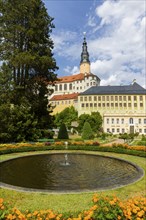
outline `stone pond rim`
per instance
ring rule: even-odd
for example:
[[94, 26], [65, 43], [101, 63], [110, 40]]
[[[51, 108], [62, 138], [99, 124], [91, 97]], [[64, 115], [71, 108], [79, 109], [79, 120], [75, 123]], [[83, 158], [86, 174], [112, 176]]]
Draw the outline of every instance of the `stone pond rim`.
[[[109, 190], [119, 188], [133, 183], [139, 180], [143, 177], [144, 173], [143, 169], [131, 162], [115, 157], [108, 156], [104, 156], [97, 154], [91, 153], [59, 152], [54, 153], [53, 152], [46, 154], [43, 153], [39, 154], [33, 154], [25, 156], [21, 156], [0, 162], [0, 173], [4, 174], [0, 176], [0, 187], [5, 188], [12, 189], [18, 191], [34, 192], [59, 193], [74, 193], [91, 192]], [[64, 161], [64, 155], [67, 153], [70, 166], [65, 167], [60, 165]]]

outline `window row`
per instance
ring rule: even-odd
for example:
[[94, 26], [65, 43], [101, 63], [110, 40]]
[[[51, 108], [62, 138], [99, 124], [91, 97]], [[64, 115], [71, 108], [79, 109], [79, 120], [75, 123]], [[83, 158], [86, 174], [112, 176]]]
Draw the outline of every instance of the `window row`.
[[[76, 89], [80, 89], [78, 88], [82, 89], [82, 86], [78, 87], [73, 86], [73, 84], [71, 83], [69, 84], [63, 84], [55, 85], [55, 91], [69, 90]], [[96, 84], [96, 82], [89, 82], [91, 83], [86, 83], [87, 88], [89, 86], [95, 86]]]
[[119, 107], [123, 107], [125, 108], [129, 107], [127, 108], [134, 106], [136, 108], [137, 107], [141, 107], [142, 108], [143, 107], [143, 103], [139, 103], [139, 106], [137, 103], [133, 103], [133, 106], [132, 103], [83, 103], [82, 102], [81, 107], [85, 108], [83, 107], [111, 107], [112, 108], [117, 107], [115, 108]]
[[132, 101], [137, 102], [139, 99], [139, 101], [143, 101], [143, 96], [83, 96], [85, 97], [81, 96], [80, 99], [80, 101], [122, 101], [120, 102], [125, 101], [130, 101], [134, 100]]
[[70, 104], [74, 101], [66, 100], [65, 101], [64, 100], [60, 101], [52, 102], [53, 105], [66, 104]]
[[[118, 128], [114, 129], [116, 128], [109, 129], [111, 128], [107, 128], [106, 132], [111, 133], [116, 133], [114, 132], [119, 133], [126, 133], [125, 128], [119, 129], [121, 128]], [[138, 132], [141, 133], [146, 133], [146, 129], [139, 129]]]
[[[124, 118], [120, 119], [118, 118], [114, 119], [116, 118], [106, 118], [106, 123], [109, 124], [124, 124], [125, 122]], [[129, 118], [129, 124], [134, 124], [134, 122], [139, 123], [137, 124], [142, 124], [142, 123], [146, 124], [146, 118], [142, 119], [141, 118], [137, 119], [135, 119], [135, 122], [133, 118]], [[127, 124], [127, 119], [126, 122]]]

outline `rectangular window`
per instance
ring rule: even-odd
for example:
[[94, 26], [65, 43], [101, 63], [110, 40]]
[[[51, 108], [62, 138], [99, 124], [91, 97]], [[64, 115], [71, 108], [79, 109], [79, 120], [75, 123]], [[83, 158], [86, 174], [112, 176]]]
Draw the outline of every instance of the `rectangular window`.
[[109, 124], [109, 119], [107, 118], [106, 122], [107, 120], [107, 124]]
[[109, 107], [109, 103], [107, 103], [107, 107]]
[[108, 97], [107, 95], [106, 100], [109, 101], [109, 96]]
[[117, 121], [117, 124], [119, 124], [119, 119], [115, 120]]
[[94, 97], [94, 101], [97, 101], [97, 97], [95, 95]]
[[98, 101], [101, 101], [101, 96], [99, 96], [98, 99]]
[[83, 104], [82, 102], [81, 107], [84, 107], [84, 103]]
[[120, 131], [119, 127], [118, 129], [117, 127], [117, 133], [121, 132]]
[[102, 96], [102, 101], [105, 101], [105, 96]]
[[134, 103], [134, 107], [137, 107], [137, 103]]
[[92, 97], [90, 95], [89, 97], [89, 101], [92, 101]]
[[88, 107], [88, 103], [86, 103], [86, 107]]
[[125, 129], [123, 127], [122, 129], [122, 133], [125, 133]]
[[140, 96], [140, 101], [143, 101], [143, 96]]
[[123, 125], [124, 123], [124, 119], [122, 117], [121, 122]]
[[139, 133], [142, 133], [142, 129], [139, 129]]
[[87, 101], [87, 97], [85, 95], [84, 100], [85, 101]]
[[112, 127], [112, 133], [116, 132], [115, 131], [114, 127], [113, 129]]
[[107, 128], [107, 132], [110, 132], [110, 130], [111, 129]]
[[119, 101], [122, 101], [122, 96], [119, 96]]
[[126, 96], [125, 97], [124, 95], [123, 100], [126, 101]]
[[141, 119], [138, 120], [139, 124], [141, 124]]
[[146, 117], [144, 120], [144, 124], [146, 124]]
[[128, 103], [128, 107], [131, 107], [131, 103]]
[[115, 103], [115, 107], [118, 107], [118, 103]]
[[94, 107], [97, 107], [97, 103], [94, 103]]
[[102, 107], [105, 107], [105, 103], [102, 103]]
[[124, 107], [127, 107], [127, 105], [128, 104], [124, 103]]
[[119, 103], [119, 106], [122, 107], [122, 103]]
[[114, 124], [114, 118], [112, 118], [112, 124]]
[[83, 101], [83, 97], [80, 97], [80, 101]]
[[113, 96], [111, 96], [111, 101], [113, 101]]
[[118, 101], [118, 96], [115, 96], [115, 101]]
[[131, 101], [131, 96], [128, 96], [128, 101]]
[[98, 107], [101, 107], [101, 103], [98, 103]]
[[94, 104], [90, 103], [90, 107], [93, 107], [93, 105]]
[[144, 129], [144, 133], [146, 133], [146, 129]]
[[134, 101], [137, 101], [137, 96], [134, 96]]
[[143, 107], [143, 103], [140, 103], [140, 107]]
[[114, 107], [114, 103], [111, 103], [111, 107]]

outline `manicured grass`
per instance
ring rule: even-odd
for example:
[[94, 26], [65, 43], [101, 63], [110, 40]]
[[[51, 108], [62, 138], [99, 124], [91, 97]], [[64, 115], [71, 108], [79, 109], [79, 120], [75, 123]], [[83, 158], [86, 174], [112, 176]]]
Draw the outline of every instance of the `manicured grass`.
[[[0, 197], [4, 198], [5, 201], [8, 202], [11, 207], [17, 207], [18, 209], [23, 211], [28, 210], [35, 211], [33, 210], [51, 209], [55, 211], [62, 212], [62, 213], [69, 212], [76, 212], [90, 208], [92, 203], [92, 198], [94, 193], [67, 194], [53, 194], [37, 193], [19, 192], [11, 190], [5, 189], [0, 189]], [[98, 192], [99, 196], [102, 194], [103, 195], [116, 195], [121, 199], [125, 199], [129, 197], [140, 196], [140, 195], [145, 196], [145, 189], [146, 177], [145, 175], [142, 179], [137, 182], [127, 186], [117, 189], [113, 190], [109, 190], [102, 192]], [[146, 163], [145, 158], [134, 156], [122, 154], [109, 153], [105, 152], [94, 152], [95, 154], [110, 156], [112, 156], [125, 159], [134, 163], [138, 165], [146, 171]], [[17, 153], [13, 154], [9, 154], [1, 156], [0, 160], [3, 160], [20, 156], [31, 154], [32, 153]], [[43, 153], [48, 153], [53, 151], [48, 151]], [[35, 152], [37, 154], [41, 152]], [[58, 151], [54, 151], [52, 152], [56, 152]], [[89, 152], [89, 153], [93, 153], [93, 152]], [[79, 151], [82, 152], [84, 151]]]

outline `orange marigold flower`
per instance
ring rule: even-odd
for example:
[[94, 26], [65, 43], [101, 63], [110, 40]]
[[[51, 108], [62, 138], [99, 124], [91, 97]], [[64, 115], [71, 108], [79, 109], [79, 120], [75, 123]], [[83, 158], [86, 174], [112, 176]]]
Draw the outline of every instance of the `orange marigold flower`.
[[140, 217], [144, 216], [145, 212], [142, 210], [136, 214], [138, 215], [136, 216]]

